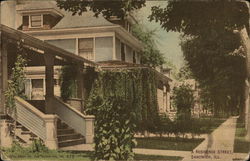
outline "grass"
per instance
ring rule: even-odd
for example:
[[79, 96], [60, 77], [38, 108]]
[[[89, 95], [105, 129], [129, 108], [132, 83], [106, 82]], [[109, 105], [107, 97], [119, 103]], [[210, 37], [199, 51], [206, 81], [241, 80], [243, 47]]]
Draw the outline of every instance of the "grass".
[[162, 156], [152, 155], [148, 155], [136, 154], [134, 159], [137, 160], [159, 160], [170, 161], [174, 161], [178, 160], [179, 161], [183, 159], [182, 157], [174, 156]]
[[203, 118], [197, 119], [200, 120], [201, 123], [203, 128], [205, 129], [204, 132], [204, 133], [208, 133], [207, 134], [211, 133], [217, 128], [224, 122], [226, 121], [226, 118], [217, 118], [209, 117], [205, 117]]
[[[55, 151], [57, 150], [51, 151], [51, 150], [47, 152], [44, 152], [26, 153], [19, 151], [21, 152], [8, 152], [8, 151], [5, 153], [7, 156], [15, 161], [22, 161], [20, 160], [27, 161], [69, 161], [67, 160], [74, 161], [85, 161], [94, 160], [93, 153], [94, 152], [88, 151], [83, 151], [79, 152], [73, 151]], [[134, 160], [166, 160], [173, 161], [178, 160], [178, 161], [182, 159], [182, 157], [174, 156], [167, 156], [149, 155], [135, 154], [135, 156]]]
[[234, 152], [237, 153], [249, 153], [250, 149], [250, 142], [248, 141], [246, 141], [245, 137], [247, 133], [244, 127], [244, 124], [239, 122], [240, 121], [237, 121], [236, 130], [234, 144]]
[[136, 140], [138, 144], [136, 148], [154, 149], [169, 150], [187, 151], [191, 151], [203, 141], [205, 139], [193, 139], [179, 138], [175, 138], [157, 137], [151, 137], [149, 138], [137, 138]]
[[14, 160], [55, 160], [75, 160], [73, 161], [81, 160], [85, 161], [89, 160], [93, 160], [93, 152], [89, 151], [80, 152], [68, 151], [67, 152], [63, 151], [50, 150], [46, 152], [41, 152], [27, 153], [22, 151], [8, 152], [8, 150], [5, 154], [10, 158]]

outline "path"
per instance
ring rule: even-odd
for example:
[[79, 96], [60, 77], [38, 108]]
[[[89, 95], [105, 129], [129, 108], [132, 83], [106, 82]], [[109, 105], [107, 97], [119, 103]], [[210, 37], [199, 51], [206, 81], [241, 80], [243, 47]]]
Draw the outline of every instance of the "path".
[[236, 123], [237, 117], [231, 117], [227, 120], [209, 135], [208, 136], [201, 144], [197, 146], [189, 156], [185, 157], [183, 161], [210, 161], [214, 160], [219, 161], [232, 161], [232, 160], [234, 156], [233, 152], [234, 142], [236, 127]]

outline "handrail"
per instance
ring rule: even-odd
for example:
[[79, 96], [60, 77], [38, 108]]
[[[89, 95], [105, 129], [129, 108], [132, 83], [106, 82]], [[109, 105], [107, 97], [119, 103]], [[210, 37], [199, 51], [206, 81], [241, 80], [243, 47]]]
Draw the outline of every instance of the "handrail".
[[94, 120], [95, 116], [91, 115], [85, 115], [79, 111], [70, 106], [71, 105], [66, 104], [59, 98], [55, 96], [54, 98], [53, 96], [53, 104], [55, 108], [55, 113], [58, 115], [61, 120], [65, 122], [68, 126], [72, 128], [77, 132], [84, 136], [86, 140], [86, 143], [93, 143], [94, 133]]
[[57, 116], [55, 115], [49, 114], [45, 114], [40, 111], [30, 104], [21, 98], [19, 97], [15, 97], [16, 109], [16, 117], [13, 117], [14, 116], [13, 114], [9, 115], [18, 122], [23, 126], [40, 138], [44, 141], [46, 146], [47, 146], [51, 149], [56, 149], [57, 147], [57, 120]]
[[26, 101], [25, 101], [19, 97], [17, 96], [16, 95], [15, 100], [19, 102], [18, 103], [22, 104], [24, 108], [25, 108], [37, 116], [43, 119], [54, 117], [54, 115], [49, 114], [45, 114], [40, 111], [36, 108]]
[[54, 98], [59, 102], [65, 106], [70, 110], [72, 111], [81, 117], [87, 119], [93, 119], [96, 117], [93, 115], [85, 115], [71, 106], [63, 102], [59, 97], [55, 96]]

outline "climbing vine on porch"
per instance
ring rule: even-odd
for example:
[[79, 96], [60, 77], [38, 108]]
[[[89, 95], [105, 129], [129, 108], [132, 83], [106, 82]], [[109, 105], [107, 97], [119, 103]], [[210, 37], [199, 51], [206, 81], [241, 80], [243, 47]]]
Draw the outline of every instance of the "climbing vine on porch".
[[6, 107], [9, 112], [15, 112], [15, 98], [13, 97], [18, 96], [24, 98], [25, 98], [25, 68], [27, 65], [27, 61], [25, 57], [24, 49], [23, 48], [22, 41], [18, 41], [20, 42], [17, 42], [17, 56], [16, 61], [13, 68], [12, 69], [11, 79], [8, 82], [8, 87], [6, 93], [5, 91], [6, 103]]
[[157, 130], [157, 123], [159, 119], [157, 99], [157, 83], [155, 74], [150, 68], [146, 68], [142, 69], [124, 69], [98, 72], [98, 76], [93, 84], [87, 101], [86, 110], [87, 114], [91, 114], [95, 115], [95, 155], [96, 159], [112, 160], [132, 160], [134, 156], [132, 149], [136, 144], [134, 137], [135, 132], [147, 130], [152, 132]]
[[73, 64], [68, 64], [70, 65], [64, 65], [61, 70], [61, 74], [59, 80], [60, 80], [61, 88], [60, 87], [61, 93], [61, 98], [65, 101], [70, 98], [76, 96], [76, 84], [77, 70], [77, 65]]

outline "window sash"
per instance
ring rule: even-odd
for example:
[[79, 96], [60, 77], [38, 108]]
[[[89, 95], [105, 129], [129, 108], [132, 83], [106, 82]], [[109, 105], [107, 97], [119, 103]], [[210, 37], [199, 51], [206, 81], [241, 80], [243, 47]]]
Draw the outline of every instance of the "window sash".
[[90, 60], [94, 60], [94, 39], [92, 38], [80, 38], [78, 44], [78, 50], [79, 56], [80, 56], [86, 59]]
[[33, 27], [42, 27], [42, 15], [30, 15], [30, 26]]

